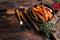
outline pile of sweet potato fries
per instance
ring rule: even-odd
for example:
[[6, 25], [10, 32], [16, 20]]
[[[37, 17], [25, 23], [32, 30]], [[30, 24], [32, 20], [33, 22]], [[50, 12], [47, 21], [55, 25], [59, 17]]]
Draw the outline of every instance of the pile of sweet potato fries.
[[53, 17], [52, 10], [44, 5], [42, 4], [41, 6], [40, 4], [38, 5], [37, 6], [32, 8], [32, 12], [34, 16], [36, 19], [37, 20], [45, 21], [45, 22], [52, 18]]

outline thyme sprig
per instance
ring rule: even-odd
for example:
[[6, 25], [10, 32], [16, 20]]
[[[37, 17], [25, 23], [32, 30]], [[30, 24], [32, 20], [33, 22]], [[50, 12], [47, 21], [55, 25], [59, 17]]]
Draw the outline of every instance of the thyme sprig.
[[51, 32], [55, 32], [54, 28], [55, 28], [57, 24], [55, 23], [49, 22], [47, 23], [43, 23], [39, 24], [40, 31], [44, 32], [48, 37], [53, 33]]

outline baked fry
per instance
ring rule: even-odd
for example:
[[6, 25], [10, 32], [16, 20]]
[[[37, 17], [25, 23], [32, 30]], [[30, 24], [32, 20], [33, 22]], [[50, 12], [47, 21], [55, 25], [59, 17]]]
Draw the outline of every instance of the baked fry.
[[37, 8], [33, 7], [32, 9], [37, 12], [39, 12], [39, 10]]
[[32, 12], [33, 14], [36, 19], [37, 21], [38, 19], [38, 18], [34, 11], [33, 10], [32, 8]]
[[48, 16], [49, 14], [48, 18], [49, 16], [49, 19], [51, 19], [53, 15], [48, 9], [47, 12]]
[[46, 13], [47, 13], [44, 5], [42, 5], [43, 12]]
[[43, 16], [44, 16], [44, 13], [36, 8], [34, 6], [33, 9], [36, 13], [37, 12]]
[[44, 16], [46, 21], [48, 21], [48, 17], [47, 10], [46, 10], [44, 5], [42, 5], [42, 9], [43, 9], [45, 15]]
[[53, 12], [51, 9], [45, 6], [45, 8], [51, 12]]
[[41, 21], [45, 21], [45, 18], [38, 13], [36, 12], [37, 15]]
[[[38, 4], [35, 9], [35, 7], [32, 8], [32, 11], [35, 17], [35, 13], [36, 15], [39, 19], [43, 21], [47, 21], [52, 18], [53, 14], [52, 15], [52, 10], [49, 8], [43, 5], [40, 5]], [[37, 19], [36, 16], [35, 18]]]
[[48, 21], [48, 14], [46, 12], [45, 16], [45, 20]]
[[39, 6], [35, 7], [40, 11], [42, 11], [42, 8]]

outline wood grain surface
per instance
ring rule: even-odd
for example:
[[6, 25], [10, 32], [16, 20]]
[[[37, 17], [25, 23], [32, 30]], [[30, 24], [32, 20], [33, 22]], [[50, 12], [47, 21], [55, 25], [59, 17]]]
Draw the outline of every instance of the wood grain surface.
[[[46, 38], [46, 36], [44, 36], [43, 34], [38, 34], [38, 33], [36, 33], [29, 30], [28, 27], [24, 24], [24, 26], [20, 26], [19, 22], [15, 14], [14, 16], [7, 16], [5, 15], [4, 17], [2, 17], [2, 19], [0, 19], [0, 40], [44, 40]], [[5, 18], [4, 18], [5, 17]]]
[[[24, 26], [22, 26], [20, 25], [16, 15], [15, 14], [11, 16], [8, 15], [8, 16], [7, 15], [2, 15], [2, 16], [0, 16], [0, 40], [44, 40], [48, 38], [44, 34], [38, 34], [39, 33], [32, 32], [28, 29], [28, 27], [25, 25], [25, 23], [24, 23]], [[59, 31], [57, 34], [55, 35], [57, 39], [56, 40], [59, 39], [60, 40], [60, 19], [58, 20], [58, 22], [57, 22], [57, 31]], [[9, 6], [9, 4], [7, 3], [6, 4], [2, 4], [0, 3], [1, 5], [0, 5], [0, 8], [4, 8], [4, 9], [10, 9], [11, 7], [14, 8], [13, 4], [12, 6], [11, 5]], [[7, 2], [7, 0], [0, 0], [0, 2]], [[44, 2], [48, 2], [48, 1], [45, 0], [43, 0]], [[53, 0], [49, 1], [49, 4]], [[5, 14], [4, 12], [3, 14]], [[59, 13], [58, 15], [60, 15]], [[1, 19], [1, 17], [3, 18]], [[31, 0], [30, 1], [31, 1]], [[60, 13], [60, 12], [59, 12]]]

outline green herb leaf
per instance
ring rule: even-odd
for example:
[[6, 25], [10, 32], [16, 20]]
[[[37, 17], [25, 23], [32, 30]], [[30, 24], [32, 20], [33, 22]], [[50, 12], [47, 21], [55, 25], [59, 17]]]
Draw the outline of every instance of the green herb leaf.
[[56, 31], [51, 29], [56, 27], [56, 23], [53, 23], [49, 22], [47, 23], [44, 24], [44, 23], [39, 24], [40, 30], [41, 31], [43, 31], [48, 37], [53, 33], [51, 32], [55, 32]]

